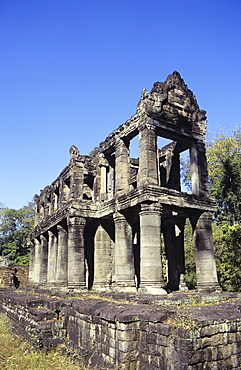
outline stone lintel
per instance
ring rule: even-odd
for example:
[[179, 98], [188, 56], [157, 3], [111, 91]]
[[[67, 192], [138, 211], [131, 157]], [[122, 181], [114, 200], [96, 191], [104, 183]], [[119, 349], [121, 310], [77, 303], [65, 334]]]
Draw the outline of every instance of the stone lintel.
[[37, 237], [41, 234], [47, 231], [58, 224], [69, 214], [71, 217], [98, 218], [104, 217], [114, 213], [115, 210], [120, 211], [130, 207], [134, 207], [144, 202], [158, 202], [164, 205], [180, 208], [185, 208], [192, 210], [207, 211], [213, 213], [216, 209], [215, 203], [212, 198], [200, 199], [197, 196], [180, 192], [174, 190], [153, 185], [149, 185], [142, 188], [134, 189], [129, 192], [118, 197], [102, 203], [97, 206], [91, 201], [84, 201], [80, 203], [72, 203], [73, 207], [69, 204], [59, 210], [53, 215], [45, 218], [32, 233], [32, 238]]
[[116, 208], [116, 203], [115, 199], [111, 199], [111, 200], [101, 203], [98, 207], [98, 209], [96, 213], [96, 217], [99, 218], [101, 218], [109, 215], [110, 214], [114, 213]]
[[153, 124], [155, 124], [156, 128], [157, 135], [161, 137], [164, 137], [171, 140], [185, 142], [190, 144], [199, 140], [203, 140], [203, 136], [198, 132], [194, 133], [192, 130], [191, 134], [189, 130], [185, 131], [185, 129], [181, 128], [178, 129], [171, 121], [167, 123], [166, 121], [158, 120], [153, 120]]
[[141, 116], [140, 114], [136, 114], [133, 116], [128, 120], [107, 136], [105, 140], [99, 144], [99, 145], [101, 152], [111, 151], [114, 152], [115, 142], [117, 138], [129, 140], [131, 139], [138, 134], [137, 125], [138, 127], [138, 123], [140, 120]]
[[65, 205], [65, 206], [61, 208], [51, 216], [45, 217], [38, 225], [35, 229], [33, 233], [32, 232], [32, 237], [35, 237], [41, 234], [42, 233], [49, 231], [48, 230], [56, 225], [62, 221], [66, 216], [68, 212], [68, 204]]
[[132, 207], [144, 202], [158, 202], [164, 205], [180, 208], [196, 209], [202, 211], [215, 212], [216, 208], [215, 203], [211, 198], [204, 199], [200, 199], [197, 197], [189, 194], [176, 191], [172, 189], [163, 188], [158, 186], [153, 185], [149, 185], [142, 188], [132, 190], [128, 193], [121, 196], [116, 200], [117, 211]]

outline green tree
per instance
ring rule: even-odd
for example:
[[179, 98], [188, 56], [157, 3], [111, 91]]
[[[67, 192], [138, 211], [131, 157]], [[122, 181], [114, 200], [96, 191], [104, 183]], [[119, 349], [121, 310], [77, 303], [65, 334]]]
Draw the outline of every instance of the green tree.
[[232, 225], [225, 223], [220, 227], [217, 223], [213, 223], [213, 233], [217, 266], [218, 276], [220, 284], [223, 290], [228, 291], [240, 291], [241, 283], [241, 271], [240, 267], [241, 263], [241, 225], [237, 223]]
[[34, 207], [33, 203], [29, 203], [28, 205], [18, 210], [8, 208], [1, 205], [0, 210], [0, 255], [7, 257], [15, 264], [28, 264], [29, 260], [29, 250], [30, 234], [33, 229], [34, 223]]
[[216, 198], [218, 207], [216, 215], [216, 220], [219, 222], [228, 222], [230, 225], [241, 222], [241, 127], [238, 126], [232, 137], [228, 137], [224, 134], [220, 134], [212, 141], [210, 143], [207, 150], [207, 156], [209, 173], [210, 187], [211, 194]]
[[[211, 195], [216, 198], [217, 204], [217, 210], [213, 224], [213, 233], [218, 275], [220, 284], [223, 289], [229, 291], [235, 291], [240, 290], [241, 282], [241, 271], [240, 267], [241, 261], [241, 126], [238, 126], [231, 137], [223, 133], [219, 133], [208, 145], [207, 154], [210, 188]], [[187, 281], [189, 286], [195, 285], [195, 267], [194, 256], [191, 252], [190, 234], [190, 229], [185, 236], [186, 256]], [[190, 187], [190, 167], [188, 159], [182, 161], [182, 177], [185, 185]]]
[[240, 290], [241, 282], [241, 272], [240, 268], [241, 260], [241, 127], [238, 126], [231, 137], [222, 133], [218, 134], [216, 138], [210, 142], [207, 151], [207, 155], [211, 195], [215, 197], [217, 202], [217, 211], [215, 215], [215, 222], [213, 224], [213, 232], [218, 275], [220, 284], [223, 290], [232, 291], [236, 291]]

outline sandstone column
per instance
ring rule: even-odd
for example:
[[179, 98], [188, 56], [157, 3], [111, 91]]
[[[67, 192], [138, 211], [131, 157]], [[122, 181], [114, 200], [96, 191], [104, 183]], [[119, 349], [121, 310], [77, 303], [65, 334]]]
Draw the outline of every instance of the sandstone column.
[[30, 283], [34, 283], [34, 274], [35, 258], [35, 245], [32, 241], [30, 249], [30, 253], [29, 270], [29, 281]]
[[191, 219], [194, 229], [194, 240], [195, 252], [196, 266], [197, 282], [197, 286], [199, 290], [209, 290], [211, 291], [216, 290], [220, 290], [217, 277], [216, 266], [212, 236], [212, 229], [211, 222], [212, 218], [210, 213], [206, 212], [199, 217], [194, 215]]
[[41, 256], [41, 249], [40, 240], [36, 238], [34, 238], [35, 253], [34, 254], [34, 261], [33, 278], [33, 282], [35, 283], [39, 283], [40, 276], [40, 272]]
[[157, 138], [154, 125], [147, 124], [139, 127], [139, 164], [138, 181], [138, 185], [158, 185], [158, 172], [157, 149]]
[[41, 254], [40, 273], [40, 278], [39, 280], [40, 284], [46, 284], [47, 280], [47, 273], [48, 255], [48, 243], [47, 238], [43, 235], [40, 236], [41, 244]]
[[206, 151], [205, 144], [204, 142], [198, 142], [197, 149], [198, 164], [199, 178], [199, 196], [202, 197], [208, 197], [209, 195], [208, 173], [207, 166]]
[[55, 283], [56, 277], [56, 271], [57, 253], [58, 245], [57, 236], [52, 232], [54, 231], [48, 231], [48, 245], [49, 247], [48, 258], [47, 278], [47, 282], [51, 284]]
[[31, 246], [30, 252], [29, 265], [29, 270], [28, 279], [30, 283], [34, 283], [34, 271], [35, 255], [35, 247]]
[[115, 191], [117, 195], [120, 195], [128, 192], [129, 190], [129, 183], [130, 169], [129, 148], [129, 142], [125, 143], [123, 140], [118, 138], [116, 141], [115, 146]]
[[94, 288], [99, 289], [105, 288], [109, 288], [112, 282], [112, 272], [113, 246], [113, 242], [109, 235], [102, 225], [99, 225], [95, 235], [94, 244]]
[[84, 230], [86, 222], [85, 218], [79, 217], [69, 217], [68, 220], [68, 288], [86, 288], [85, 273], [85, 263], [84, 240]]
[[140, 291], [144, 290], [150, 293], [156, 293], [163, 294], [167, 292], [162, 288], [163, 284], [161, 254], [161, 204], [141, 204], [141, 211], [139, 215], [140, 219]]
[[107, 169], [108, 163], [103, 153], [102, 152], [99, 156], [99, 160], [100, 174], [100, 194], [103, 195], [107, 193]]
[[126, 288], [134, 288], [135, 284], [134, 257], [133, 252], [132, 233], [132, 229], [130, 225], [127, 221], [123, 214], [117, 212], [114, 214], [115, 232], [115, 285], [117, 289], [122, 290], [129, 290]]
[[192, 193], [199, 196], [204, 197], [208, 197], [209, 193], [208, 192], [208, 176], [205, 145], [202, 141], [198, 143], [193, 143], [190, 148], [190, 157], [191, 171], [192, 189]]
[[67, 278], [68, 264], [68, 236], [67, 232], [62, 225], [57, 225], [58, 235], [58, 248], [57, 255], [56, 276], [56, 284], [66, 286], [68, 277]]
[[67, 186], [63, 180], [62, 180], [60, 184], [59, 194], [60, 202], [60, 207], [64, 207], [68, 200], [68, 194], [69, 196]]
[[[108, 155], [107, 158], [108, 164], [107, 181], [107, 187], [108, 199], [112, 199], [115, 193], [115, 175], [114, 171], [115, 165], [115, 160], [114, 155]], [[128, 154], [129, 156], [129, 153]]]
[[190, 154], [190, 159], [191, 175], [192, 189], [192, 193], [195, 195], [199, 195], [199, 179], [198, 166], [197, 149], [197, 145], [193, 143], [190, 148], [189, 150]]
[[69, 200], [82, 200], [83, 198], [83, 192], [84, 176], [83, 171], [84, 173], [84, 167], [83, 160], [77, 160], [71, 159], [72, 171], [70, 183], [69, 198]]

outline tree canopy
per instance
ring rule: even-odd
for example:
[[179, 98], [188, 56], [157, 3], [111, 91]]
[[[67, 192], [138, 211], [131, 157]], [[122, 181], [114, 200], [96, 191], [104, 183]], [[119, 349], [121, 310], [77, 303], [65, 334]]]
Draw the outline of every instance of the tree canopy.
[[[241, 258], [241, 126], [237, 126], [231, 137], [227, 136], [224, 132], [219, 132], [215, 138], [208, 143], [207, 150], [207, 158], [209, 175], [210, 191], [211, 195], [216, 198], [217, 206], [217, 211], [214, 216], [213, 229], [214, 244], [217, 264], [217, 268], [220, 284], [224, 290], [233, 291], [240, 290], [241, 282], [241, 274], [240, 270]], [[190, 236], [191, 234], [189, 226], [185, 239], [186, 259], [187, 281], [191, 287], [195, 285], [195, 266], [193, 254], [190, 254]], [[190, 165], [188, 159], [182, 161], [182, 177], [185, 185], [190, 189]]]
[[225, 221], [231, 224], [241, 221], [241, 127], [238, 126], [232, 137], [228, 137], [224, 134], [219, 134], [214, 140], [209, 143], [207, 150], [207, 155], [211, 194], [217, 199], [218, 210], [216, 216], [217, 221], [221, 222]]
[[34, 207], [33, 203], [29, 203], [28, 205], [21, 208], [19, 210], [11, 209], [0, 204], [0, 255], [7, 257], [15, 264], [28, 264], [29, 260], [29, 252], [30, 234], [33, 229], [34, 221]]

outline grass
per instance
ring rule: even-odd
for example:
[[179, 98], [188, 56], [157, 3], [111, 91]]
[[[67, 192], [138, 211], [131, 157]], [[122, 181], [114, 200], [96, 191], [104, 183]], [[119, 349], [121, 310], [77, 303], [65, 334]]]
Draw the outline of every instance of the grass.
[[29, 343], [20, 336], [11, 333], [11, 325], [9, 321], [5, 315], [0, 314], [0, 370], [13, 370], [17, 369], [20, 370], [47, 370], [51, 369], [60, 370], [87, 370], [87, 368], [82, 366], [76, 365], [66, 358], [60, 355], [57, 349], [49, 351], [39, 350], [34, 349]]

